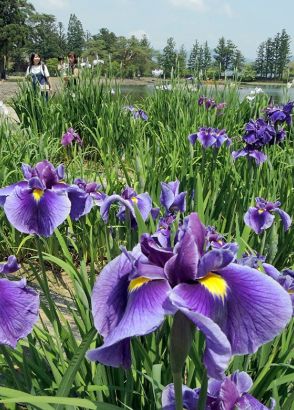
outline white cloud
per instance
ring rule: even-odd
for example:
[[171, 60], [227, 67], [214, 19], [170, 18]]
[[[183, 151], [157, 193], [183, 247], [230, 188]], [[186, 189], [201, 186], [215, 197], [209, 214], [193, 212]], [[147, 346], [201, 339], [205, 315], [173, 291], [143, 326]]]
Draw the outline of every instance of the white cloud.
[[42, 8], [48, 10], [54, 11], [54, 9], [58, 9], [60, 10], [65, 9], [70, 5], [69, 0], [46, 0], [45, 2], [41, 0], [34, 0], [33, 3], [36, 9]]
[[141, 29], [133, 31], [129, 33], [128, 33], [127, 37], [135, 36], [138, 40], [140, 40], [145, 36], [149, 37], [148, 36], [147, 32]]
[[235, 13], [230, 5], [231, 4], [225, 3], [223, 5], [223, 12], [227, 17], [232, 18], [235, 16]]
[[188, 9], [192, 9], [194, 10], [203, 12], [208, 10], [208, 8], [204, 1], [205, 0], [169, 0], [172, 5], [176, 7]]

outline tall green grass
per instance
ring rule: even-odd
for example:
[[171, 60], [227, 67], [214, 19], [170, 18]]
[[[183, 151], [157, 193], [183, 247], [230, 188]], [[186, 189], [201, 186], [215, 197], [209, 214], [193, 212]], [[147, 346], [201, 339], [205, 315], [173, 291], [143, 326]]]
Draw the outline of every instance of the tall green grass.
[[[244, 157], [234, 163], [229, 152], [242, 146], [241, 138], [245, 123], [251, 118], [261, 117], [268, 101], [268, 95], [258, 95], [253, 103], [239, 100], [236, 86], [194, 91], [174, 79], [172, 91], [158, 90], [135, 104], [148, 113], [149, 121], [135, 120], [124, 107], [131, 103], [130, 98], [122, 95], [118, 86], [91, 74], [82, 77], [77, 85], [66, 86], [50, 98], [48, 103], [40, 96], [34, 94], [28, 85], [23, 86], [11, 103], [20, 118], [20, 125], [4, 122], [0, 123], [0, 174], [3, 187], [21, 179], [20, 166], [22, 162], [33, 164], [46, 158], [56, 166], [62, 161], [66, 167], [66, 181], [71, 182], [78, 177], [100, 182], [107, 194], [118, 193], [127, 183], [140, 192], [149, 192], [155, 205], [159, 206], [160, 182], [180, 179], [182, 191], [187, 191], [187, 212], [197, 211], [205, 224], [213, 225], [230, 240], [236, 240], [240, 245], [240, 253], [253, 249], [268, 254], [268, 259], [279, 269], [294, 266], [294, 230], [285, 233], [278, 218], [265, 237], [258, 237], [244, 225], [243, 215], [257, 196], [282, 201], [282, 208], [293, 216], [294, 141], [293, 128], [289, 129], [285, 143], [267, 148], [268, 161], [258, 168]], [[30, 283], [39, 289], [42, 295], [42, 312], [40, 320], [29, 337], [19, 343], [15, 350], [2, 346], [0, 352], [0, 395], [7, 408], [15, 408], [15, 403], [23, 403], [27, 408], [56, 409], [95, 408], [108, 410], [108, 405], [137, 410], [161, 409], [161, 390], [172, 381], [168, 352], [169, 319], [155, 334], [133, 340], [132, 348], [132, 369], [126, 371], [88, 362], [84, 357], [86, 351], [102, 342], [94, 330], [91, 312], [91, 292], [96, 276], [105, 264], [120, 252], [119, 245], [130, 247], [138, 241], [140, 232], [154, 230], [154, 223], [150, 218], [136, 230], [130, 230], [127, 224], [118, 222], [114, 205], [107, 225], [102, 221], [97, 208], [77, 222], [67, 221], [57, 229], [51, 238], [40, 239], [37, 246], [35, 238], [21, 234], [10, 226], [3, 212], [0, 212], [0, 251], [2, 260], [11, 254], [16, 254]], [[251, 356], [235, 357], [230, 364], [229, 371], [247, 370], [254, 380], [253, 392], [265, 405], [273, 396], [277, 403], [277, 409], [290, 410], [294, 400], [293, 377], [293, 321], [283, 334]], [[205, 150], [196, 142], [193, 148], [186, 137], [202, 126], [225, 128], [233, 141], [232, 148], [222, 147], [219, 151]], [[202, 336], [198, 332], [186, 363], [185, 378], [192, 388], [200, 385], [204, 371], [201, 359], [204, 346]], [[83, 147], [64, 148], [60, 144], [61, 137], [68, 127], [76, 128], [83, 140]], [[197, 105], [199, 95], [210, 95], [218, 102], [225, 101], [227, 105], [221, 114]]]

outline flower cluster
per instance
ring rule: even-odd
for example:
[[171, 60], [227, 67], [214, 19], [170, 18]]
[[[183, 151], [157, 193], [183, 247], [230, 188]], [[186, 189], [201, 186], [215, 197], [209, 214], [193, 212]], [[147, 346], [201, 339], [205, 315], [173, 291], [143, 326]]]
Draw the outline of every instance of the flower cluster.
[[197, 139], [201, 145], [205, 148], [213, 147], [214, 148], [220, 148], [224, 143], [227, 147], [228, 146], [230, 145], [232, 141], [231, 140], [226, 133], [225, 129], [220, 130], [216, 128], [210, 128], [200, 127], [198, 133], [190, 134], [188, 137], [188, 139], [192, 145], [194, 145]]
[[225, 102], [218, 103], [214, 100], [211, 98], [206, 97], [204, 96], [200, 96], [198, 100], [198, 105], [200, 106], [204, 106], [207, 110], [210, 109], [216, 108], [216, 110], [221, 110], [225, 108], [226, 104]]
[[[38, 318], [39, 306], [40, 303], [39, 296], [36, 291], [26, 285], [26, 279], [16, 280], [10, 280], [6, 278], [0, 278], [0, 344], [4, 344], [15, 348], [18, 340], [27, 336], [31, 332], [34, 325]], [[0, 264], [0, 275], [3, 275], [15, 272], [19, 270], [19, 266], [15, 257], [16, 256], [10, 256], [5, 264]]]
[[[205, 410], [222, 410], [245, 409], [268, 410], [273, 410], [275, 405], [274, 401], [269, 409], [248, 393], [253, 384], [251, 377], [245, 372], [236, 371], [231, 375], [226, 377], [221, 381], [211, 378], [208, 381], [207, 398]], [[186, 410], [197, 410], [201, 388], [191, 389], [184, 385], [182, 389], [183, 395], [183, 405]], [[174, 385], [170, 384], [164, 389], [162, 397], [162, 410], [175, 410], [175, 396]]]
[[251, 119], [245, 126], [245, 133], [243, 137], [243, 140], [246, 144], [244, 148], [237, 151], [232, 151], [232, 156], [234, 160], [240, 157], [250, 157], [254, 159], [257, 165], [258, 165], [266, 161], [267, 157], [261, 150], [264, 146], [276, 144], [283, 142], [286, 136], [286, 131], [278, 126], [284, 122], [290, 126], [291, 124], [291, 115], [294, 104], [294, 102], [289, 102], [282, 107], [270, 106], [265, 110], [267, 122], [264, 119], [260, 118], [255, 121]]
[[[174, 247], [169, 241], [163, 242], [158, 237], [147, 234], [142, 235], [140, 242], [130, 253], [123, 249], [122, 254], [109, 263], [98, 276], [92, 293], [92, 310], [95, 327], [104, 338], [103, 345], [87, 353], [88, 358], [108, 365], [129, 367], [131, 362], [130, 339], [135, 336], [141, 336], [155, 331], [163, 322], [166, 315], [175, 315], [180, 314], [202, 331], [206, 338], [204, 361], [209, 376], [219, 380], [223, 379], [225, 370], [232, 355], [253, 353], [263, 344], [271, 340], [280, 333], [292, 316], [292, 306], [289, 294], [273, 279], [256, 269], [236, 263], [237, 244], [229, 244], [206, 251], [207, 247], [206, 239], [207, 231], [196, 214], [192, 213], [184, 221], [176, 233]], [[239, 397], [245, 392], [239, 391]]]

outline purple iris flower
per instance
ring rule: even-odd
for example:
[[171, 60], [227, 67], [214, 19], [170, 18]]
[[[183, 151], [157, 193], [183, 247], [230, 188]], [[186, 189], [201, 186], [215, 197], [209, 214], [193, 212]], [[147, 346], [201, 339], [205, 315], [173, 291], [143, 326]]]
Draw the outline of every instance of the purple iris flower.
[[248, 144], [252, 146], [253, 144], [255, 148], [261, 147], [267, 144], [276, 137], [276, 133], [275, 128], [271, 125], [267, 123], [261, 118], [255, 121], [251, 120], [246, 124], [245, 129], [245, 133], [242, 139]]
[[233, 159], [235, 160], [241, 157], [247, 157], [255, 159], [256, 165], [259, 165], [266, 161], [267, 157], [268, 156], [259, 150], [250, 148], [249, 144], [248, 146], [242, 149], [237, 151], [233, 151], [231, 155], [232, 155]]
[[266, 257], [258, 254], [246, 254], [246, 253], [242, 255], [242, 258], [238, 259], [237, 262], [239, 264], [251, 267], [255, 269], [259, 269], [262, 263], [264, 263], [266, 259]]
[[[231, 375], [221, 381], [209, 378], [208, 385], [206, 406], [205, 410], [231, 410], [235, 409], [246, 410], [273, 410], [274, 402], [269, 409], [248, 393], [253, 384], [251, 377], [245, 372], [236, 371]], [[191, 389], [187, 386], [183, 386], [183, 404], [185, 409], [190, 410], [197, 410], [200, 392], [201, 388]], [[174, 385], [170, 383], [164, 390], [162, 396], [162, 410], [175, 410], [175, 398]]]
[[294, 105], [294, 101], [289, 101], [289, 102], [281, 107], [277, 106], [270, 106], [266, 109], [266, 113], [267, 117], [273, 124], [286, 122], [288, 126], [290, 126], [292, 121], [291, 119], [291, 115]]
[[106, 222], [108, 221], [109, 213], [109, 209], [111, 205], [115, 202], [120, 202], [120, 207], [117, 216], [120, 220], [125, 220], [126, 214], [126, 210], [128, 209], [130, 213], [132, 226], [136, 226], [136, 219], [134, 207], [134, 203], [138, 208], [139, 212], [140, 212], [143, 219], [145, 221], [150, 213], [152, 208], [152, 201], [148, 193], [137, 194], [132, 188], [127, 187], [122, 191], [121, 195], [114, 194], [106, 198], [101, 205], [100, 211], [102, 219]]
[[161, 247], [156, 240], [147, 234], [142, 235], [140, 243], [130, 252], [124, 252], [105, 267], [97, 278], [92, 295], [92, 309], [95, 327], [104, 338], [103, 345], [87, 353], [88, 358], [115, 367], [129, 367], [131, 362], [130, 345], [130, 337], [145, 335], [154, 331], [163, 323], [165, 315], [173, 315], [178, 312], [182, 313], [202, 331], [206, 338], [206, 346], [204, 360], [209, 377], [222, 379], [229, 360], [232, 354], [246, 354], [255, 352], [259, 346], [271, 340], [280, 333], [292, 316], [291, 300], [287, 292], [274, 280], [256, 269], [234, 263], [236, 256], [230, 249], [214, 249], [205, 253], [205, 228], [200, 221], [197, 214], [193, 213], [185, 219], [176, 236], [177, 241], [174, 247]]
[[66, 132], [62, 137], [61, 140], [61, 144], [64, 146], [70, 145], [75, 141], [80, 145], [82, 145], [82, 141], [79, 135], [73, 128], [69, 128]]
[[68, 196], [71, 202], [70, 217], [74, 220], [80, 219], [80, 217], [89, 213], [94, 205], [101, 206], [107, 195], [101, 191], [101, 185], [97, 183], [93, 182], [89, 183], [81, 179], [75, 179], [74, 184], [68, 188]]
[[294, 271], [289, 269], [284, 270], [280, 272], [273, 266], [271, 264], [263, 263], [262, 265], [266, 274], [268, 275], [278, 282], [289, 294], [291, 298], [293, 309], [293, 316], [294, 314]]
[[145, 121], [149, 120], [148, 119], [148, 116], [146, 112], [141, 109], [137, 109], [133, 106], [131, 105], [126, 107], [124, 107], [132, 113], [133, 117], [133, 118], [137, 119], [141, 119]]
[[225, 129], [220, 130], [216, 128], [212, 128], [200, 127], [198, 133], [192, 134], [189, 135], [188, 138], [191, 144], [194, 145], [197, 139], [199, 141], [201, 145], [205, 148], [211, 147], [216, 148], [220, 148], [225, 143], [227, 147], [231, 144], [231, 140], [226, 133]]
[[163, 205], [167, 212], [185, 212], [186, 208], [186, 192], [179, 193], [179, 187], [180, 183], [177, 179], [176, 181], [168, 182], [169, 183], [162, 182], [161, 185], [160, 203]]
[[21, 232], [31, 234], [35, 234], [48, 237], [53, 234], [54, 229], [62, 223], [66, 219], [70, 212], [71, 204], [67, 194], [67, 190], [68, 186], [61, 181], [64, 176], [64, 169], [62, 165], [55, 169], [51, 163], [45, 160], [39, 163], [33, 168], [25, 164], [22, 165], [22, 169], [25, 180], [19, 182], [4, 188], [0, 189], [0, 205], [4, 206], [4, 211], [9, 221], [15, 228]]
[[170, 247], [171, 245], [170, 239], [171, 233], [171, 226], [174, 222], [177, 216], [170, 214], [162, 218], [160, 218], [156, 232], [152, 234], [152, 238], [156, 240], [161, 247], [166, 248]]
[[[26, 286], [26, 280], [23, 279], [15, 281], [11, 281], [5, 278], [0, 278], [0, 344], [4, 344], [15, 348], [18, 340], [25, 337], [31, 332], [34, 325], [38, 318], [39, 304], [39, 296], [34, 290]], [[19, 269], [15, 256], [10, 256], [7, 263], [3, 264], [0, 264], [0, 274], [5, 274], [14, 272]]]
[[198, 105], [200, 106], [205, 105], [206, 110], [207, 109], [214, 108], [218, 105], [217, 104], [213, 99], [203, 96], [200, 96], [198, 100]]
[[280, 209], [281, 202], [268, 202], [262, 198], [258, 197], [256, 199], [256, 207], [250, 207], [244, 216], [244, 220], [245, 224], [249, 226], [258, 234], [269, 228], [273, 223], [275, 217], [273, 213], [277, 213], [280, 217], [282, 221], [283, 225], [285, 231], [289, 229], [292, 221], [290, 216], [284, 211]]

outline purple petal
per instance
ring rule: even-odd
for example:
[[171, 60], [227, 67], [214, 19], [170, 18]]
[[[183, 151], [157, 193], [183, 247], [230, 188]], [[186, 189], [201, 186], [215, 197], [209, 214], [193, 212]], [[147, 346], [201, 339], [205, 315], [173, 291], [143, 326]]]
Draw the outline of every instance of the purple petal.
[[20, 265], [18, 265], [17, 260], [15, 256], [11, 255], [10, 257], [9, 255], [7, 262], [4, 264], [0, 264], [0, 274], [4, 274], [11, 273], [15, 272], [20, 269]]
[[231, 344], [233, 354], [244, 354], [253, 353], [257, 350], [259, 346], [271, 340], [281, 332], [292, 316], [292, 307], [291, 300], [287, 292], [276, 282], [271, 278], [258, 270], [232, 263], [228, 267], [224, 268], [219, 272], [228, 284], [229, 290], [225, 303], [226, 307], [218, 319], [221, 327], [227, 336]]
[[93, 349], [87, 352], [86, 356], [89, 360], [99, 362], [103, 364], [109, 366], [116, 367], [131, 368], [131, 356], [130, 339], [126, 339], [113, 345], [107, 348], [99, 349], [101, 348]]
[[[137, 288], [128, 291], [128, 298], [124, 297], [121, 301], [121, 303], [127, 303], [123, 315], [118, 323], [110, 332], [104, 340], [104, 344], [95, 351], [95, 355], [99, 354], [101, 359], [108, 350], [109, 348], [124, 340], [134, 336], [140, 336], [148, 334], [152, 332], [158, 328], [164, 320], [164, 316], [166, 312], [163, 306], [164, 303], [170, 290], [170, 286], [166, 280], [147, 280], [146, 282]], [[119, 366], [120, 362], [115, 365]]]
[[179, 283], [184, 282], [192, 281], [196, 279], [197, 275], [199, 258], [200, 258], [197, 245], [193, 237], [189, 231], [186, 231], [182, 239], [177, 244], [175, 248], [177, 253], [165, 264], [165, 271], [170, 283], [174, 286]]
[[266, 274], [273, 278], [273, 279], [277, 281], [281, 275], [279, 271], [272, 265], [271, 264], [263, 263], [262, 265]]
[[221, 408], [224, 410], [230, 410], [235, 408], [235, 405], [240, 396], [240, 394], [234, 382], [227, 377], [223, 382], [221, 385], [220, 392]]
[[[191, 389], [184, 385], [182, 386], [183, 404], [184, 408], [188, 410], [193, 410], [197, 409], [199, 394], [199, 389]], [[170, 384], [164, 388], [162, 395], [162, 410], [175, 410], [175, 396], [174, 385]]]
[[33, 192], [29, 189], [21, 189], [17, 186], [12, 194], [7, 198], [4, 206], [4, 210], [9, 221], [16, 229], [23, 233], [36, 234], [46, 236], [52, 235], [54, 229], [60, 225], [66, 218], [69, 214], [71, 205], [66, 193], [59, 193], [52, 190], [47, 190], [42, 193], [39, 199], [35, 200]]
[[175, 182], [165, 183], [166, 182], [161, 183], [161, 187], [160, 202], [165, 208], [168, 211], [172, 204], [173, 204], [176, 193], [174, 192], [177, 191], [178, 193], [179, 185], [179, 181], [173, 181]]
[[281, 218], [284, 229], [286, 231], [290, 228], [292, 221], [291, 217], [284, 211], [278, 208], [276, 208], [272, 210], [277, 213], [280, 217]]
[[239, 394], [241, 395], [244, 393], [248, 392], [251, 388], [253, 384], [251, 377], [245, 372], [243, 371], [239, 372], [238, 370], [231, 375], [231, 379], [235, 384], [237, 387]]
[[143, 193], [136, 196], [137, 201], [137, 205], [143, 219], [145, 221], [148, 217], [151, 211], [152, 207], [152, 201], [148, 193]]
[[[206, 347], [204, 355], [204, 363], [207, 369], [208, 376], [217, 379], [223, 379], [225, 370], [231, 357], [231, 350], [229, 341], [218, 325], [208, 317], [201, 313], [191, 309], [186, 300], [181, 297], [177, 291], [184, 285], [179, 285], [170, 292], [169, 299], [173, 306], [187, 316], [203, 333], [206, 339]], [[192, 284], [191, 288], [197, 288]]]
[[0, 189], [0, 206], [2, 206], [3, 207], [6, 200], [7, 196], [11, 195], [16, 187], [24, 188], [28, 187], [28, 182], [26, 181], [21, 181], [6, 187]]
[[132, 216], [135, 218], [134, 208], [130, 205], [129, 201], [121, 197], [120, 195], [115, 194], [110, 196], [109, 196], [105, 199], [101, 205], [100, 210], [101, 216], [104, 222], [108, 222], [109, 213], [109, 209], [111, 205], [115, 202], [119, 202], [130, 210]]
[[190, 134], [188, 137], [189, 142], [193, 145], [194, 145], [196, 141], [198, 136], [197, 137], [197, 133], [195, 134]]
[[202, 256], [199, 263], [198, 273], [197, 276], [198, 278], [206, 276], [210, 271], [215, 271], [228, 265], [233, 261], [234, 261], [236, 257], [236, 253], [232, 252], [231, 249], [219, 248], [221, 249], [216, 249], [209, 251]]
[[197, 213], [193, 212], [189, 216], [185, 218], [182, 226], [179, 231], [179, 241], [186, 231], [190, 231], [191, 235], [192, 234], [197, 245], [199, 254], [201, 255], [203, 254], [206, 232], [205, 226], [201, 223]]
[[170, 208], [171, 211], [175, 210], [179, 210], [181, 212], [185, 212], [186, 208], [186, 196], [187, 192], [182, 192], [176, 196]]
[[78, 187], [79, 186], [72, 185], [68, 190], [68, 197], [71, 203], [70, 217], [74, 220], [78, 220], [84, 215], [88, 214], [91, 210], [94, 204], [93, 198], [87, 193]]
[[38, 319], [39, 301], [39, 296], [34, 290], [26, 286], [26, 281], [23, 279], [19, 281], [10, 281], [6, 279], [0, 279], [0, 292], [1, 296], [0, 301], [0, 343], [15, 347], [18, 340], [27, 336], [32, 330], [33, 326]]
[[252, 396], [250, 394], [246, 393], [240, 398], [239, 398], [237, 402], [236, 403], [236, 408], [242, 410], [249, 410], [247, 409], [254, 410], [269, 410], [269, 408], [265, 406]]
[[253, 151], [249, 151], [248, 155], [256, 160], [256, 165], [260, 165], [262, 163], [266, 161], [267, 157], [267, 155], [260, 151], [256, 150], [251, 150]]
[[263, 210], [261, 210], [262, 212], [258, 209], [254, 207], [250, 207], [244, 216], [244, 220], [245, 224], [249, 226], [258, 234], [270, 227], [273, 223], [274, 219], [274, 214], [273, 216], [270, 212]]
[[163, 248], [159, 246], [158, 245], [156, 241], [148, 234], [143, 234], [141, 237], [140, 241], [142, 252], [148, 259], [150, 262], [158, 266], [163, 267], [169, 259], [173, 256], [173, 252], [169, 249]]

